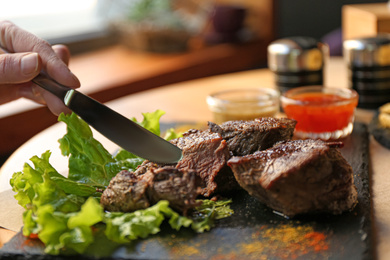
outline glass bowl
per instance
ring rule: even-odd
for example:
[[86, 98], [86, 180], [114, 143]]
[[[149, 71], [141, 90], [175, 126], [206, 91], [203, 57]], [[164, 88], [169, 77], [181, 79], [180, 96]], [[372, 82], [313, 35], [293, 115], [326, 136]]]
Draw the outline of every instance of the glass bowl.
[[252, 120], [261, 117], [274, 117], [279, 111], [279, 101], [280, 95], [278, 91], [270, 88], [254, 88], [252, 89], [249, 88], [245, 89], [238, 89], [226, 90], [210, 94], [207, 98], [207, 103], [210, 110], [213, 114], [214, 122], [220, 124], [227, 121], [236, 120]]
[[353, 130], [354, 115], [356, 107], [358, 103], [358, 96], [357, 92], [351, 89], [343, 88], [335, 88], [319, 86], [309, 86], [305, 87], [300, 87], [289, 90], [282, 94], [281, 99], [281, 105], [287, 117], [297, 120], [295, 132], [295, 136], [299, 138], [304, 138], [321, 139], [325, 140], [342, 138], [348, 136]]

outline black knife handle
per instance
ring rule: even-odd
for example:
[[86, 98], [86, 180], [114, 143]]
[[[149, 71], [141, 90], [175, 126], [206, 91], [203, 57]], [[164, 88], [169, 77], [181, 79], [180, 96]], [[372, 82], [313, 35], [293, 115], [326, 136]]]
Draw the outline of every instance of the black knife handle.
[[51, 79], [47, 76], [42, 73], [41, 73], [33, 79], [32, 82], [36, 84], [55, 95], [59, 98], [65, 103], [65, 99], [68, 93], [72, 88], [67, 87], [60, 84]]

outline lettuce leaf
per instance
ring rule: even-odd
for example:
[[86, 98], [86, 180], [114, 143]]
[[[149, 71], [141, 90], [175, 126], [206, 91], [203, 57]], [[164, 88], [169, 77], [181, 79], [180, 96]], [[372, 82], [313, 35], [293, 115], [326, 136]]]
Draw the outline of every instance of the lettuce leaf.
[[144, 119], [140, 122], [137, 121], [133, 116], [132, 120], [140, 125], [146, 129], [159, 136], [160, 136], [161, 133], [159, 119], [160, 121], [161, 116], [165, 114], [165, 112], [161, 110], [156, 110], [155, 112], [143, 113], [142, 112], [143, 118]]
[[164, 138], [169, 141], [170, 140], [172, 140], [183, 136], [183, 134], [181, 133], [176, 132], [173, 128], [171, 128], [167, 130], [165, 134]]
[[[165, 218], [172, 218], [177, 213], [170, 209], [168, 201], [159, 201], [158, 203], [146, 209], [137, 211], [130, 213], [121, 213], [117, 212], [113, 213], [107, 213], [105, 221], [106, 220], [107, 227], [105, 233], [110, 240], [120, 243], [126, 243], [139, 238], [145, 238], [152, 234], [157, 234], [160, 230], [160, 226]], [[182, 224], [189, 226], [191, 220], [184, 218], [189, 221], [183, 221]], [[177, 225], [176, 228], [180, 228], [182, 226]]]
[[69, 157], [69, 169], [68, 178], [78, 182], [100, 186], [107, 186], [111, 178], [115, 176], [117, 172], [109, 171], [110, 167], [105, 166], [111, 163], [114, 163], [115, 161], [111, 154], [94, 138], [91, 130], [88, 124], [78, 117], [76, 114], [72, 113], [69, 117], [62, 113], [59, 117], [59, 121], [64, 121], [67, 125], [67, 134], [62, 138], [59, 141], [62, 154]]
[[[230, 216], [232, 212], [228, 206], [231, 201], [215, 202], [204, 200], [202, 206], [196, 209], [190, 218], [182, 216], [170, 208], [168, 201], [161, 201], [149, 208], [129, 213], [115, 212], [105, 212], [99, 202], [101, 194], [111, 179], [121, 170], [128, 170], [133, 171], [145, 160], [125, 150], [121, 150], [113, 156], [95, 139], [89, 126], [74, 114], [67, 115], [61, 114], [58, 119], [67, 125], [67, 132], [59, 141], [62, 154], [69, 157], [69, 172], [68, 177], [62, 176], [49, 162], [51, 151], [46, 151], [39, 157], [34, 155], [31, 159], [32, 165], [25, 163], [22, 171], [14, 173], [10, 182], [18, 203], [26, 209], [23, 215], [23, 233], [26, 237], [35, 233], [45, 245], [45, 252], [53, 255], [67, 253], [75, 254], [87, 253], [92, 250], [94, 255], [100, 255], [99, 244], [109, 245], [113, 247], [160, 232], [160, 226], [166, 220], [173, 230], [190, 227], [196, 232], [203, 232], [210, 229], [214, 224], [214, 219]], [[160, 134], [160, 128], [159, 121], [164, 112], [159, 110], [153, 113], [144, 113], [144, 121], [138, 122], [133, 120], [156, 134]], [[170, 130], [169, 136], [174, 137], [179, 135]]]
[[23, 234], [26, 236], [39, 233], [41, 229], [37, 220], [37, 214], [38, 210], [47, 205], [50, 205], [54, 211], [66, 213], [80, 210], [81, 205], [85, 202], [85, 198], [79, 196], [71, 193], [71, 194], [66, 193], [55, 181], [57, 179], [61, 180], [66, 178], [59, 174], [49, 163], [50, 152], [47, 151], [40, 157], [35, 156], [30, 159], [34, 163], [34, 168], [25, 163], [23, 172], [15, 172], [10, 182], [13, 189], [16, 193], [15, 197], [18, 201], [19, 204], [27, 210], [23, 216], [24, 225], [23, 230]]
[[94, 236], [92, 226], [102, 221], [104, 216], [102, 207], [100, 205], [97, 200], [91, 197], [84, 203], [79, 211], [75, 213], [66, 213], [55, 211], [51, 204], [47, 204], [39, 208], [37, 212], [37, 222], [43, 228], [38, 234], [39, 239], [46, 245], [45, 253], [58, 254], [66, 249], [74, 251], [78, 253], [83, 253], [89, 245], [90, 246], [94, 241]]

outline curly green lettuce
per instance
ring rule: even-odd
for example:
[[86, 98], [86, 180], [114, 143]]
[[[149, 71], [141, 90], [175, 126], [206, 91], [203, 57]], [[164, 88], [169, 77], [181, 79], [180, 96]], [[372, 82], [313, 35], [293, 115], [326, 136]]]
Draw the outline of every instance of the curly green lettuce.
[[[233, 213], [229, 206], [230, 200], [214, 202], [209, 200], [202, 200], [202, 205], [194, 211], [193, 216], [186, 217], [182, 216], [170, 208], [168, 201], [161, 201], [149, 208], [130, 213], [114, 212], [105, 212], [99, 202], [102, 190], [106, 188], [112, 178], [121, 170], [133, 171], [142, 163], [143, 159], [125, 150], [121, 150], [113, 157], [93, 136], [90, 127], [75, 114], [66, 115], [62, 113], [58, 119], [67, 125], [67, 132], [59, 141], [62, 154], [69, 158], [68, 164], [69, 168], [68, 178], [61, 175], [49, 162], [51, 152], [47, 151], [39, 157], [34, 155], [31, 159], [32, 165], [25, 163], [22, 171], [14, 173], [10, 181], [12, 188], [16, 193], [15, 197], [20, 205], [26, 209], [23, 215], [23, 235], [28, 236], [37, 236], [45, 245], [45, 252], [51, 254], [73, 253], [82, 254], [93, 248], [94, 254], [99, 254], [99, 243], [115, 246], [149, 236], [160, 232], [160, 226], [164, 221], [168, 222], [172, 229], [191, 228], [196, 232], [203, 232], [211, 229], [215, 220], [229, 216]], [[158, 110], [152, 113], [143, 113], [144, 119], [139, 123], [135, 118], [131, 119], [155, 134], [160, 135], [159, 119], [165, 112]], [[171, 129], [166, 133], [166, 138], [176, 138], [180, 136]]]

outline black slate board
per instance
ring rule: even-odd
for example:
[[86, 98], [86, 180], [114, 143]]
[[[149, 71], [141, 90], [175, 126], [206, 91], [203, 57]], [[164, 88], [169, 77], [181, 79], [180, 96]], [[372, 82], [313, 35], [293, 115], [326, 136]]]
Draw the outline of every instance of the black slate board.
[[[189, 230], [184, 230], [177, 232], [164, 228], [161, 233], [148, 239], [136, 241], [130, 245], [120, 247], [111, 256], [100, 259], [254, 259], [370, 259], [374, 258], [373, 241], [373, 233], [371, 217], [371, 209], [368, 144], [368, 132], [365, 124], [355, 124], [352, 135], [343, 140], [345, 146], [340, 150], [344, 156], [353, 167], [358, 194], [358, 203], [352, 211], [336, 216], [325, 215], [317, 216], [309, 216], [293, 219], [287, 219], [276, 214], [243, 191], [231, 195], [233, 202], [231, 206], [235, 212], [232, 217], [220, 220], [211, 231], [201, 234], [196, 234]], [[25, 239], [20, 232], [0, 250], [0, 259], [75, 259], [75, 257], [57, 256], [51, 256], [43, 254], [43, 245], [37, 241]], [[308, 228], [324, 235], [323, 244], [327, 247], [320, 247], [309, 246], [302, 251], [293, 250], [294, 246], [302, 246], [300, 241], [288, 240], [292, 233], [298, 233]], [[84, 255], [83, 259], [96, 259]]]

